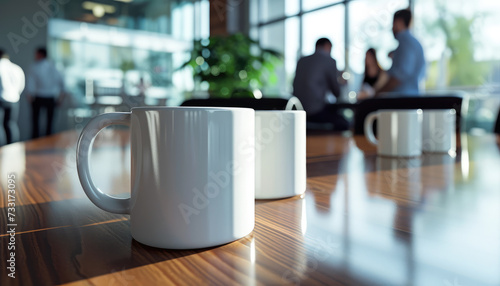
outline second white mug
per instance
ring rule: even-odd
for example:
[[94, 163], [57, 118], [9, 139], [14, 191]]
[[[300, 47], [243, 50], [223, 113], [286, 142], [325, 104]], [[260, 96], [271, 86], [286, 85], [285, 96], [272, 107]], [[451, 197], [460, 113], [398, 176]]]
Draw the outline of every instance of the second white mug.
[[456, 149], [456, 113], [454, 109], [446, 109], [442, 110], [425, 110], [423, 113], [423, 146], [422, 144], [423, 151], [430, 152], [445, 153], [454, 152]]
[[[420, 156], [422, 153], [422, 127], [423, 113], [421, 109], [413, 109], [409, 110], [381, 110], [371, 113], [366, 117], [364, 127], [365, 134], [368, 140], [377, 147], [378, 154], [384, 156], [409, 157]], [[372, 125], [377, 118], [378, 124], [378, 139], [375, 137]]]
[[288, 111], [279, 110], [281, 111], [255, 111], [255, 124], [256, 140], [255, 144], [256, 164], [256, 172], [255, 195], [256, 199], [273, 199], [289, 197], [304, 193], [306, 189], [306, 112], [294, 110]]

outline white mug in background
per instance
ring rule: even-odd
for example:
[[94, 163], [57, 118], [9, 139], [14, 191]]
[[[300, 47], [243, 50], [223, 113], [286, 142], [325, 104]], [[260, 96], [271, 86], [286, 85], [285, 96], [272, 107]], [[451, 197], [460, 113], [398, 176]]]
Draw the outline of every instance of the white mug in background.
[[[254, 209], [255, 157], [253, 145], [255, 141], [254, 124], [255, 114], [252, 109], [238, 108], [164, 107], [134, 107], [130, 113], [106, 113], [93, 118], [83, 130], [77, 144], [77, 163], [79, 177], [84, 190], [92, 202], [101, 209], [114, 213], [130, 214], [131, 233], [134, 239], [144, 244], [156, 247], [171, 249], [190, 249], [210, 247], [227, 243], [248, 235], [254, 228]], [[116, 198], [103, 193], [92, 181], [89, 168], [90, 148], [98, 132], [103, 128], [114, 124], [129, 125], [131, 140], [131, 198]], [[114, 165], [110, 162], [110, 169]]]
[[445, 109], [443, 110], [424, 110], [423, 115], [423, 143], [422, 147], [424, 152], [428, 152], [451, 153], [456, 151], [456, 113], [454, 109]]
[[[365, 118], [364, 129], [366, 137], [372, 144], [376, 145], [378, 154], [384, 156], [409, 157], [420, 156], [422, 153], [422, 109], [413, 109], [409, 110], [381, 110], [371, 113]], [[375, 136], [373, 130], [373, 122], [377, 119], [378, 140]]]
[[305, 111], [294, 110], [287, 111], [282, 110], [278, 111], [255, 111], [255, 124], [256, 140], [255, 144], [256, 158], [256, 183], [255, 195], [256, 199], [275, 199], [289, 197], [299, 195], [304, 193], [306, 189], [306, 115]]

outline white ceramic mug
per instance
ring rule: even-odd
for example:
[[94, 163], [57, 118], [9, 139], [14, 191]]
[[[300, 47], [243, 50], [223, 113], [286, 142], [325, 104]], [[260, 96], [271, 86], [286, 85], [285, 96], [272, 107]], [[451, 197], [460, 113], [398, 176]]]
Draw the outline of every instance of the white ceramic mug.
[[279, 111], [256, 111], [255, 116], [255, 137], [256, 141], [255, 145], [256, 155], [256, 176], [255, 195], [256, 199], [272, 199], [283, 198], [303, 194], [306, 189], [306, 115], [305, 111], [285, 111], [281, 110]]
[[[77, 152], [78, 173], [84, 190], [92, 202], [101, 209], [115, 213], [130, 214], [131, 232], [133, 238], [144, 244], [156, 247], [172, 249], [191, 249], [209, 247], [224, 244], [246, 236], [254, 229], [254, 210], [255, 156], [253, 145], [254, 139], [254, 110], [243, 108], [161, 107], [140, 107], [132, 109], [130, 113], [106, 113], [93, 118], [84, 129], [78, 141]], [[112, 124], [129, 125], [131, 140], [131, 197], [122, 199], [109, 196], [95, 186], [90, 176], [89, 165], [90, 148], [95, 137], [102, 128]], [[111, 161], [109, 167], [114, 168]]]
[[423, 151], [430, 152], [450, 153], [456, 151], [456, 111], [453, 109], [445, 109], [443, 110], [424, 110], [423, 115], [423, 146], [422, 144]]
[[[384, 156], [409, 157], [420, 156], [422, 153], [422, 109], [414, 109], [412, 110], [381, 110], [371, 113], [366, 117], [364, 127], [365, 134], [368, 140], [373, 144], [377, 146], [378, 154]], [[373, 130], [373, 122], [377, 119], [378, 123], [377, 125], [378, 135], [376, 140]]]

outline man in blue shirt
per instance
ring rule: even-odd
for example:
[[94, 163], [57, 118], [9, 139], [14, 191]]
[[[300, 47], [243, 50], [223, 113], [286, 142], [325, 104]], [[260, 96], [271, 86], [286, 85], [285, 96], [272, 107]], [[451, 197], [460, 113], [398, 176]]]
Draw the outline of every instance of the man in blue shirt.
[[388, 72], [390, 78], [386, 84], [381, 89], [377, 91], [377, 94], [388, 92], [392, 92], [399, 96], [405, 96], [418, 95], [420, 91], [419, 86], [421, 81], [425, 75], [425, 61], [423, 49], [418, 40], [410, 33], [409, 28], [412, 17], [411, 11], [407, 10], [399, 10], [394, 14], [393, 29], [394, 36], [398, 40], [399, 44], [398, 48], [393, 52], [393, 63], [391, 68]]

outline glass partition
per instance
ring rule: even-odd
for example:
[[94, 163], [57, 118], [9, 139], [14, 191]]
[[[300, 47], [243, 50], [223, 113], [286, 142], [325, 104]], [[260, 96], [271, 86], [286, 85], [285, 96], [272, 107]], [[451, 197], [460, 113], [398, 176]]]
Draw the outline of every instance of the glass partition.
[[[93, 104], [100, 98], [137, 96], [144, 92], [146, 103], [155, 104], [164, 104], [167, 99], [182, 103], [184, 92], [192, 90], [193, 80], [190, 72], [178, 69], [188, 58], [194, 39], [207, 38], [209, 34], [209, 1], [164, 1], [154, 0], [110, 1], [106, 4], [95, 2], [77, 0], [64, 5], [55, 18], [50, 20], [48, 29], [49, 37], [49, 50], [51, 57], [64, 72], [67, 88], [72, 95], [76, 105], [88, 103]], [[109, 102], [119, 102], [118, 98]]]

